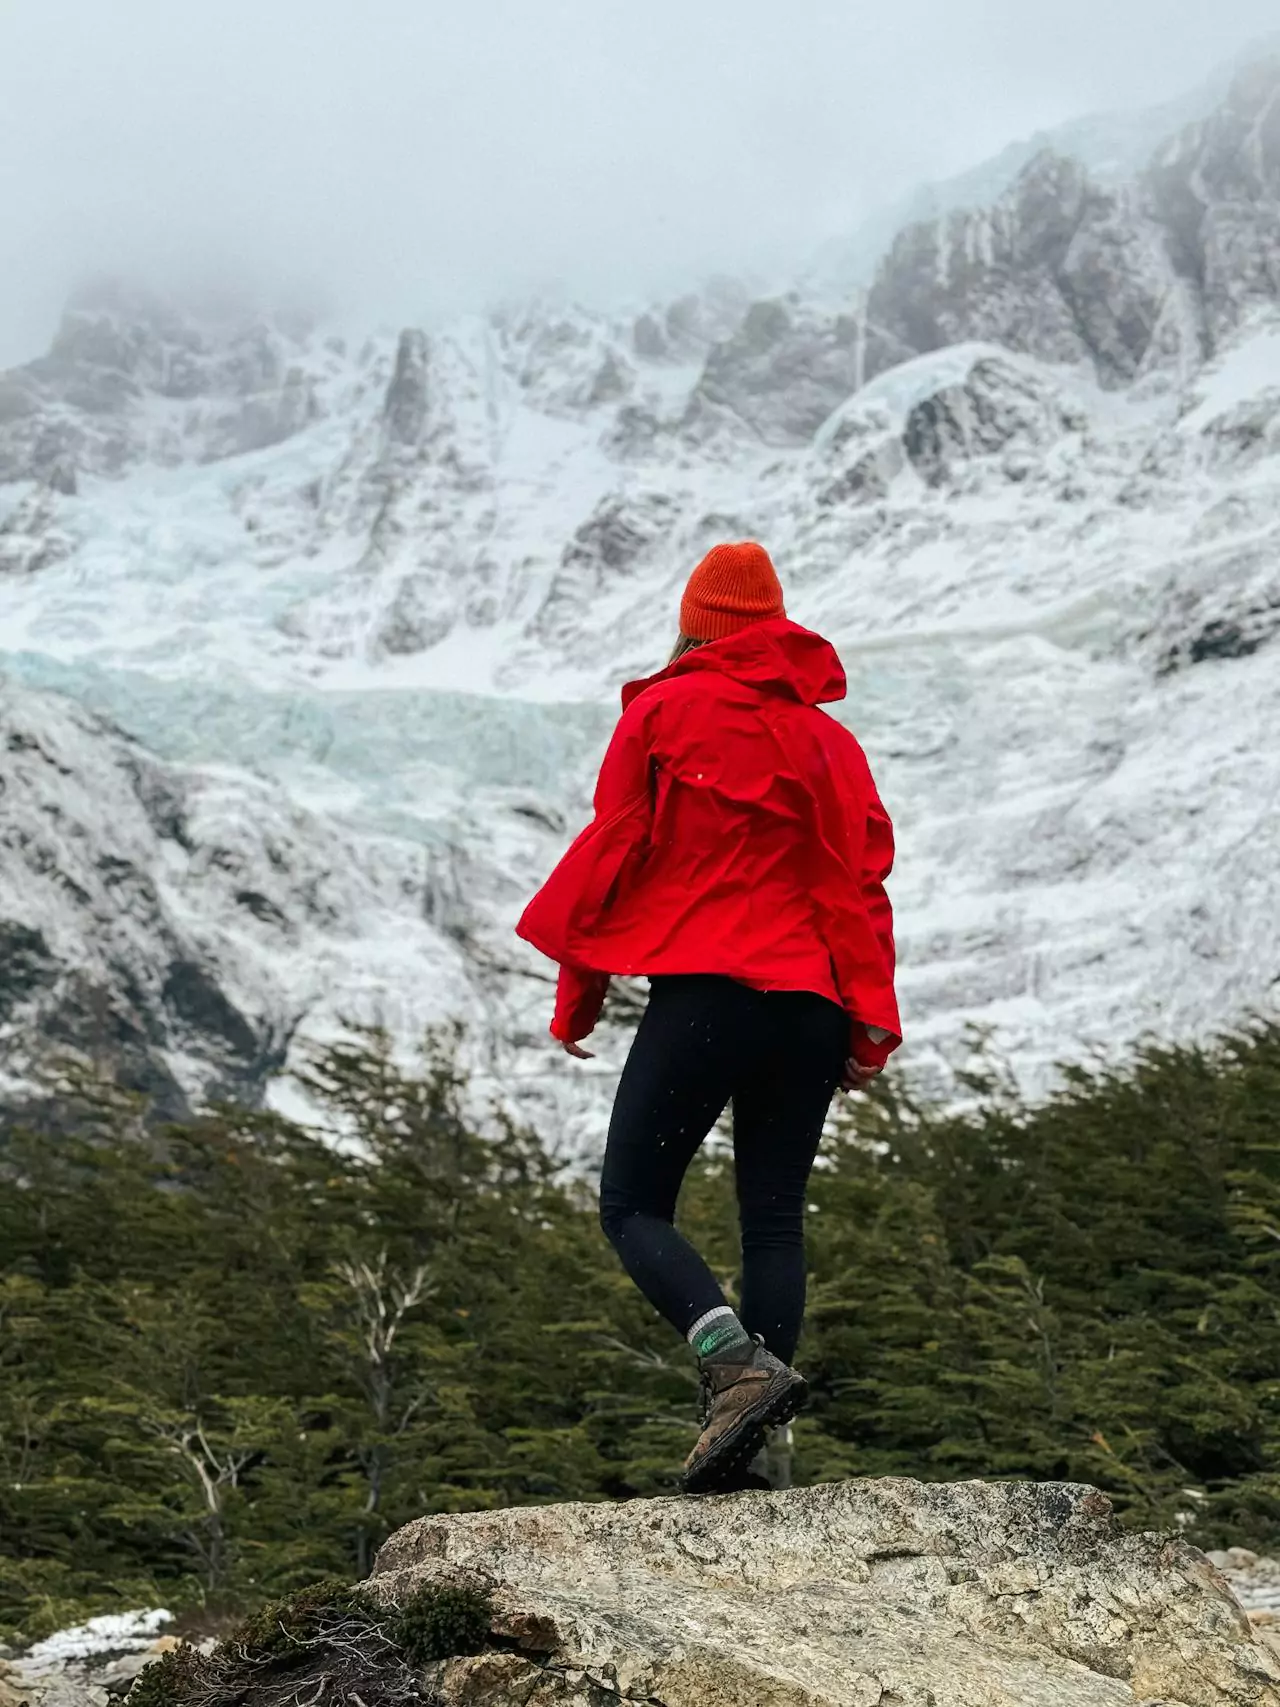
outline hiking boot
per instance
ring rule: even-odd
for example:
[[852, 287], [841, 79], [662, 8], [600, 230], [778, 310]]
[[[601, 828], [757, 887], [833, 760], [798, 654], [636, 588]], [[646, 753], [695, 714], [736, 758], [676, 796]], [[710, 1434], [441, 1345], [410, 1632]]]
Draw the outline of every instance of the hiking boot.
[[734, 1493], [748, 1491], [784, 1491], [792, 1487], [793, 1434], [790, 1423], [766, 1429], [764, 1443], [749, 1462], [721, 1485], [718, 1491], [722, 1493]]
[[758, 1336], [752, 1344], [708, 1360], [702, 1365], [703, 1430], [685, 1466], [681, 1487], [686, 1494], [718, 1492], [743, 1487], [742, 1475], [763, 1444], [767, 1429], [788, 1422], [804, 1404], [808, 1388], [802, 1376], [769, 1353]]
[[768, 1492], [772, 1490], [769, 1480], [759, 1467], [759, 1454], [749, 1465], [729, 1474], [723, 1482], [714, 1491], [720, 1494], [735, 1494], [745, 1492]]

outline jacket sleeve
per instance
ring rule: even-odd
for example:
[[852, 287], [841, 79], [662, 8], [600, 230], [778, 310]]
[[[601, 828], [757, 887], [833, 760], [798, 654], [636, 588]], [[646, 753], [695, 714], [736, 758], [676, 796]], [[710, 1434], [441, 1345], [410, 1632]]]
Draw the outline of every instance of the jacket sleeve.
[[835, 740], [834, 762], [827, 773], [831, 786], [821, 797], [819, 840], [832, 854], [825, 921], [837, 987], [850, 1017], [850, 1056], [861, 1066], [880, 1069], [901, 1040], [901, 1024], [894, 986], [896, 958], [892, 910], [884, 884], [895, 862], [892, 822], [881, 801], [862, 749], [854, 737], [842, 728]]
[[896, 970], [896, 950], [893, 927], [893, 911], [884, 883], [892, 871], [894, 860], [894, 842], [891, 822], [878, 797], [873, 795], [868, 809], [866, 835], [864, 847], [862, 884], [864, 903], [890, 978]]
[[[861, 887], [863, 903], [890, 985], [896, 968], [896, 949], [893, 931], [893, 913], [885, 885], [895, 860], [892, 824], [878, 797], [873, 791], [867, 807], [861, 866]], [[859, 1066], [881, 1070], [901, 1039], [895, 1031], [855, 1020], [852, 1027], [851, 1056]]]
[[551, 1036], [562, 1042], [579, 1042], [590, 1034], [598, 1020], [610, 983], [609, 975], [571, 966], [562, 966], [559, 973], [555, 1009], [550, 1028]]
[[851, 1048], [851, 1057], [860, 1066], [882, 1070], [899, 1040], [895, 1034], [883, 1028], [867, 1025], [855, 1020], [852, 1025]]
[[[621, 716], [605, 755], [594, 792], [594, 822], [598, 824], [623, 810], [650, 791], [651, 735], [649, 709], [635, 701]], [[550, 1029], [553, 1037], [562, 1042], [578, 1042], [590, 1034], [598, 1019], [611, 981], [607, 974], [565, 963], [560, 968], [555, 1009]]]

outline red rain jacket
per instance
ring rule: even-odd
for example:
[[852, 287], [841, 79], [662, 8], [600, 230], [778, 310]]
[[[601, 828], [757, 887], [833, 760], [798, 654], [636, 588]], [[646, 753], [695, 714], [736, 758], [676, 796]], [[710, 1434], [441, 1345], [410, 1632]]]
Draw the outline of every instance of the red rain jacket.
[[[835, 651], [824, 639], [784, 618], [763, 622], [689, 652], [661, 673], [623, 689], [623, 712], [602, 765], [595, 795], [595, 815], [524, 912], [517, 933], [562, 966], [551, 1034], [563, 1041], [580, 1041], [595, 1025], [611, 975], [722, 974], [763, 990], [811, 990], [843, 1004], [853, 1021], [851, 1051], [863, 1064], [880, 1065], [900, 1040], [891, 908], [883, 885], [894, 861], [892, 828], [857, 740], [818, 706], [844, 698], [847, 680]], [[866, 1037], [867, 1024], [891, 1034], [882, 1044]]]

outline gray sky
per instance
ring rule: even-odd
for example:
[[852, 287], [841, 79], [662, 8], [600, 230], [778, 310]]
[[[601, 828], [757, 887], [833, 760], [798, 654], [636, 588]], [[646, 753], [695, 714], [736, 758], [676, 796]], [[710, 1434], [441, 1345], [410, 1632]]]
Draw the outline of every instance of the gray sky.
[[1092, 109], [1145, 105], [1179, 93], [1276, 22], [1274, 0], [880, 0], [408, 0], [0, 0], [0, 365], [42, 348], [69, 283], [83, 270], [124, 270], [160, 285], [177, 275], [247, 277], [269, 292], [322, 286], [342, 311], [397, 318], [562, 281], [586, 297], [665, 291], [714, 270], [776, 269], [918, 181], [968, 167], [1012, 139]]

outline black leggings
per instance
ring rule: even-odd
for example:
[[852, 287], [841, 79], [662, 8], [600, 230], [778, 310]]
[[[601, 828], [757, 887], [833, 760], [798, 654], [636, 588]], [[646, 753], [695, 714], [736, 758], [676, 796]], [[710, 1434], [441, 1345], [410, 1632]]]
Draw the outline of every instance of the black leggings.
[[678, 1192], [691, 1160], [731, 1099], [734, 1111], [734, 1154], [742, 1243], [742, 1295], [738, 1313], [745, 1327], [787, 1363], [795, 1353], [805, 1305], [804, 1215], [806, 1189], [828, 1108], [848, 1055], [849, 1021], [843, 1009], [820, 995], [798, 992], [757, 992], [728, 978], [700, 975], [657, 978], [621, 1078], [611, 1120], [600, 1188], [601, 1222], [628, 1272], [650, 1302], [683, 1335], [707, 1311], [725, 1305], [724, 1293], [704, 1261], [673, 1226]]

